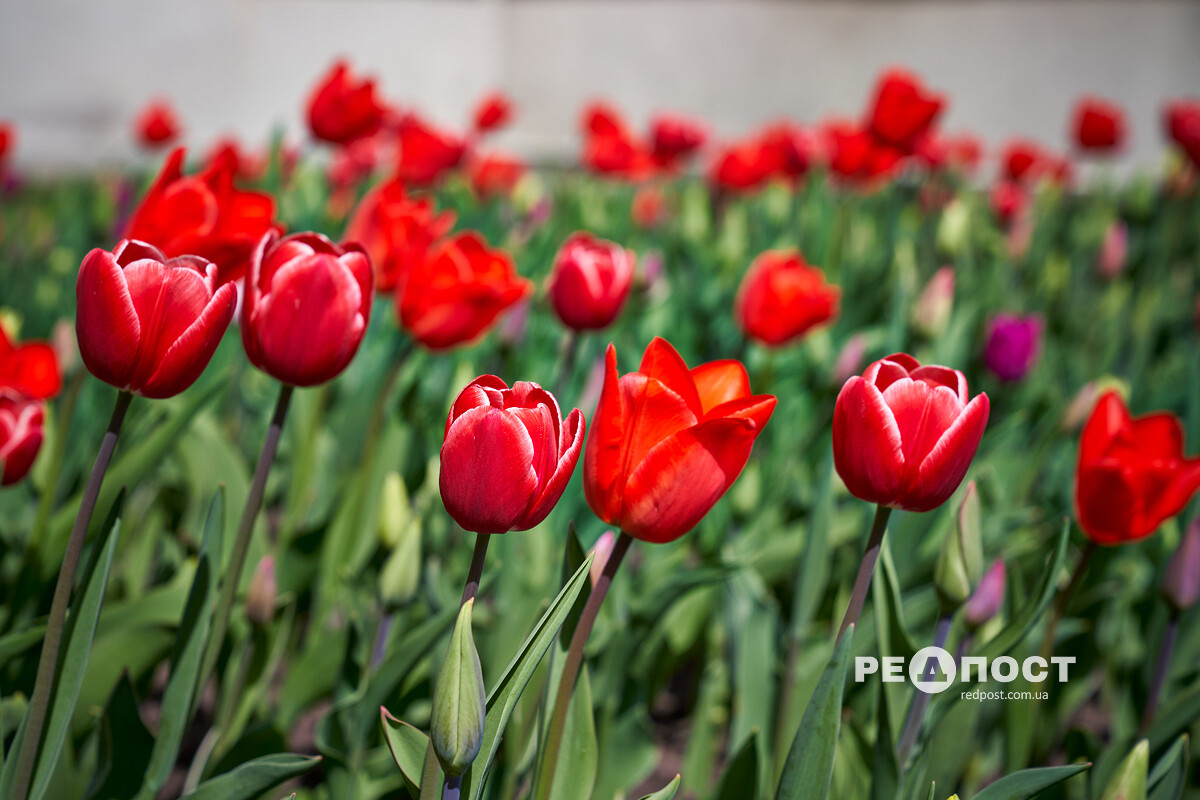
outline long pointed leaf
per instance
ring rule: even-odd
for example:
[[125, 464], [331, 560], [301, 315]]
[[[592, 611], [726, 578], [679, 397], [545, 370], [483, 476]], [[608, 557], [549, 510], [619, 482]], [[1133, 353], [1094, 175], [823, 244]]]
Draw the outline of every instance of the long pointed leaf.
[[1040, 768], [1024, 770], [999, 779], [976, 794], [974, 800], [1029, 800], [1045, 790], [1087, 770], [1092, 766], [1088, 763], [1061, 767]]
[[268, 790], [287, 780], [307, 772], [322, 760], [320, 756], [301, 756], [289, 754], [276, 754], [258, 758], [237, 767], [229, 772], [206, 781], [198, 786], [195, 791], [185, 796], [184, 800], [254, 800]]

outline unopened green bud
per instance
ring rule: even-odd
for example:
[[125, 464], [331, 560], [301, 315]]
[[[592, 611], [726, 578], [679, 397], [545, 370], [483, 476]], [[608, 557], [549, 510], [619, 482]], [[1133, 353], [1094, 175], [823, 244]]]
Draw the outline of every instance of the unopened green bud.
[[380, 500], [379, 529], [380, 540], [387, 547], [394, 548], [399, 542], [412, 516], [412, 510], [407, 491], [403, 480], [397, 472], [391, 471], [385, 476]]
[[983, 565], [981, 533], [980, 505], [976, 485], [972, 480], [967, 486], [966, 492], [957, 514], [956, 524], [944, 543], [935, 568], [934, 578], [935, 586], [942, 609], [947, 612], [955, 610], [969, 599], [982, 574]]
[[1106, 787], [1100, 800], [1146, 800], [1149, 751], [1148, 740], [1142, 739], [1121, 763]]
[[380, 597], [386, 609], [391, 610], [408, 603], [416, 596], [420, 585], [422, 556], [422, 525], [420, 519], [413, 517], [408, 520], [386, 560], [380, 573], [379, 581]]
[[451, 643], [434, 688], [431, 727], [431, 741], [441, 766], [447, 776], [460, 776], [468, 769], [480, 750], [485, 727], [486, 695], [479, 658], [473, 641], [471, 619], [474, 599], [462, 605], [452, 636]]

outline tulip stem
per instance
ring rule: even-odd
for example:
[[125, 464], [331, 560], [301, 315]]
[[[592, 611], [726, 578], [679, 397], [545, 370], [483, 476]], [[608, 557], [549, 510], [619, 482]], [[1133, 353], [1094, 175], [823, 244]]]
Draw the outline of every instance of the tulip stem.
[[1172, 608], [1167, 626], [1165, 630], [1153, 679], [1141, 723], [1141, 731], [1143, 735], [1148, 731], [1155, 718], [1162, 690], [1165, 685], [1171, 659], [1175, 646], [1178, 630], [1179, 610]]
[[474, 599], [477, 595], [485, 561], [490, 535], [485, 533], [477, 533], [476, 537], [472, 559], [459, 608]]
[[228, 627], [240, 580], [249, 549], [255, 522], [263, 503], [267, 479], [278, 448], [281, 433], [294, 387], [283, 383], [263, 445], [240, 521], [236, 539], [228, 567], [224, 570], [221, 591], [212, 623], [213, 627], [205, 654], [203, 665], [197, 686], [202, 690], [215, 668]]
[[1077, 590], [1088, 567], [1098, 548], [1095, 542], [1090, 541], [1082, 552], [1067, 586], [1057, 595], [1042, 643], [1041, 652], [1041, 657], [1048, 660], [1052, 655], [1057, 627], [1066, 612], [1070, 602]]
[[442, 800], [459, 800], [462, 780], [462, 775], [457, 776], [450, 776], [446, 778], [444, 785], [442, 796]]
[[890, 507], [881, 504], [877, 507], [867, 544], [853, 588], [850, 601], [838, 633], [838, 641], [850, 626], [857, 623], [861, 615], [870, 586], [891, 511]]
[[584, 657], [584, 649], [613, 578], [633, 540], [628, 534], [622, 532], [615, 543], [599, 578], [592, 589], [574, 630], [565, 659], [553, 709], [544, 742], [544, 751], [537, 779], [538, 786], [534, 796], [540, 798], [548, 797], [553, 782], [571, 697]]
[[[930, 694], [918, 688], [915, 692], [910, 705], [897, 751], [898, 764], [902, 767], [907, 761], [918, 738], [930, 699]], [[932, 647], [944, 648], [949, 635], [953, 618], [952, 614], [944, 614], [938, 620]], [[931, 661], [927, 666], [923, 679], [928, 680], [932, 679], [936, 673], [937, 665]]]
[[18, 753], [14, 777], [12, 800], [25, 800], [28, 794], [50, 701], [72, 588], [86, 536], [98, 499], [105, 474], [110, 463], [125, 416], [133, 397], [129, 392], [121, 391], [104, 435], [73, 526], [70, 534], [53, 597], [23, 736]]

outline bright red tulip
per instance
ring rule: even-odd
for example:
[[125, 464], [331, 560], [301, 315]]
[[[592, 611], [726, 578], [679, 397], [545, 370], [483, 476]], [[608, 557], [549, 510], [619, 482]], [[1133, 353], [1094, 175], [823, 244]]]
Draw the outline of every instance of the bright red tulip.
[[1079, 102], [1074, 112], [1072, 128], [1076, 144], [1083, 150], [1103, 153], [1117, 150], [1123, 146], [1126, 136], [1126, 124], [1125, 113], [1119, 106], [1098, 98], [1086, 97]]
[[759, 145], [769, 173], [775, 176], [790, 180], [794, 180], [804, 176], [819, 157], [820, 143], [816, 134], [788, 121], [783, 121], [769, 126], [762, 131], [759, 137]]
[[453, 135], [435, 128], [414, 114], [408, 114], [399, 122], [397, 140], [400, 153], [396, 176], [411, 186], [430, 186], [436, 183], [445, 173], [458, 167], [466, 154], [466, 144]]
[[1047, 156], [1039, 145], [1031, 141], [1023, 139], [1016, 139], [1009, 142], [1005, 147], [1001, 155], [1002, 177], [1014, 182], [1025, 182], [1039, 176], [1044, 169]]
[[12, 124], [0, 121], [0, 174], [2, 174], [8, 159], [15, 147], [16, 135], [15, 127]]
[[1195, 168], [1200, 170], [1200, 100], [1178, 100], [1169, 104], [1165, 111], [1165, 125], [1168, 136], [1183, 150]]
[[962, 372], [939, 366], [922, 366], [909, 354], [894, 354], [871, 364], [861, 377], [856, 376], [847, 381], [836, 400], [833, 422], [833, 446], [835, 467], [850, 492], [858, 498], [873, 503], [917, 512], [932, 510], [947, 500], [960, 484], [976, 452], [986, 425], [990, 406], [986, 393], [969, 399], [967, 381]]
[[217, 266], [195, 255], [169, 259], [159, 250], [145, 242], [122, 240], [112, 252], [94, 248], [83, 260], [77, 280], [76, 331], [82, 360], [92, 375], [118, 388], [151, 398], [171, 397], [187, 389], [206, 368], [234, 313], [236, 290], [232, 284], [217, 285]]
[[840, 289], [827, 283], [821, 270], [808, 265], [797, 250], [763, 252], [753, 261], [741, 284], [734, 303], [734, 315], [742, 329], [750, 338], [770, 346], [781, 346], [802, 337], [816, 326], [836, 318], [839, 311]]
[[184, 148], [178, 148], [172, 152], [158, 177], [138, 206], [125, 230], [124, 238], [150, 243], [169, 257], [192, 255], [211, 261], [218, 269], [217, 280], [221, 284], [242, 278], [258, 243], [269, 230], [276, 229], [274, 200], [270, 195], [237, 189], [233, 184], [237, 165], [229, 158], [220, 158], [195, 175], [183, 176]]
[[164, 146], [179, 137], [182, 129], [174, 110], [169, 103], [163, 100], [156, 100], [148, 104], [138, 115], [134, 124], [134, 131], [140, 145], [147, 149], [155, 149]]
[[513, 114], [513, 105], [510, 99], [502, 93], [496, 92], [485, 96], [476, 107], [473, 114], [473, 126], [475, 131], [479, 133], [488, 133], [503, 128], [511, 121]]
[[602, 329], [608, 326], [617, 318], [632, 288], [636, 254], [615, 243], [596, 238], [585, 232], [577, 232], [569, 237], [558, 250], [547, 286], [547, 293], [557, 316], [564, 325], [577, 331]]
[[710, 182], [723, 189], [736, 192], [752, 191], [761, 187], [771, 176], [772, 163], [768, 152], [764, 151], [762, 144], [757, 138], [749, 138], [731, 144], [719, 151], [709, 173]]
[[1088, 538], [1100, 545], [1114, 545], [1138, 540], [1149, 536], [1166, 520], [1180, 513], [1200, 486], [1200, 458], [1186, 458], [1184, 454], [1184, 431], [1178, 418], [1168, 412], [1157, 412], [1133, 419], [1120, 395], [1111, 389], [1101, 397], [1083, 429], [1076, 475], [1075, 495], [1077, 519]]
[[741, 362], [730, 360], [710, 362], [689, 370], [680, 355], [664, 340], [656, 337], [646, 350], [638, 371], [618, 376], [615, 347], [607, 349], [605, 378], [584, 457], [584, 486], [587, 503], [602, 520], [641, 540], [659, 543], [675, 540], [693, 528], [732, 485], [746, 464], [753, 445], [776, 407], [774, 395], [751, 395], [748, 376]]
[[44, 438], [44, 408], [42, 402], [22, 397], [0, 389], [0, 486], [8, 486], [18, 482], [30, 471]]
[[504, 311], [532, 292], [531, 282], [517, 275], [511, 258], [503, 251], [489, 248], [482, 236], [474, 232], [465, 232], [437, 243], [423, 260], [414, 264], [399, 296], [398, 307], [401, 324], [418, 342], [433, 350], [442, 350], [472, 341], [484, 333]]
[[535, 383], [520, 381], [509, 388], [502, 379], [486, 374], [468, 384], [453, 403], [446, 423], [438, 483], [446, 510], [457, 523], [468, 531], [489, 534], [532, 528], [544, 520], [560, 498], [578, 462], [585, 435], [585, 422], [581, 410], [573, 409], [564, 420], [555, 397]]
[[338, 60], [331, 68], [314, 90], [309, 99], [307, 110], [309, 126], [315, 138], [335, 144], [345, 144], [375, 134], [383, 124], [387, 111], [385, 104], [378, 98], [374, 79], [356, 80], [345, 60]]
[[707, 130], [701, 123], [678, 115], [661, 114], [651, 121], [651, 152], [654, 162], [660, 169], [671, 171], [679, 169], [687, 159], [703, 146], [707, 138]]
[[901, 151], [876, 139], [870, 132], [852, 123], [837, 120], [824, 126], [822, 133], [829, 159], [829, 168], [834, 175], [851, 183], [870, 183], [886, 177], [897, 169], [904, 155]]
[[989, 195], [990, 205], [999, 223], [1005, 227], [1011, 226], [1022, 214], [1028, 205], [1029, 201], [1028, 191], [1019, 184], [1010, 180], [1001, 180], [994, 185]]
[[367, 255], [358, 245], [338, 246], [318, 233], [296, 233], [281, 239], [269, 233], [261, 243], [246, 281], [242, 310], [242, 339], [248, 358], [256, 366], [285, 384], [310, 387], [330, 380], [342, 372], [357, 351], [367, 327], [373, 298], [372, 271]]
[[480, 199], [487, 199], [511, 195], [517, 184], [527, 171], [526, 165], [518, 157], [500, 153], [490, 153], [470, 163], [470, 178], [473, 190]]
[[910, 154], [919, 140], [930, 132], [945, 103], [941, 96], [928, 91], [918, 77], [904, 70], [894, 69], [881, 75], [876, 87], [874, 98], [866, 118], [866, 125], [872, 135], [884, 144]]
[[414, 266], [422, 262], [435, 241], [446, 235], [454, 225], [456, 215], [451, 211], [437, 213], [433, 198], [424, 197], [416, 199], [407, 194], [402, 181], [396, 177], [377, 186], [363, 198], [347, 227], [345, 239], [362, 245], [370, 256], [375, 272], [375, 287], [380, 292], [391, 292], [403, 286]]
[[26, 342], [16, 346], [0, 325], [0, 392], [9, 391], [27, 399], [43, 400], [57, 395], [61, 387], [61, 375], [57, 356], [53, 347], [47, 342]]
[[583, 128], [585, 137], [582, 161], [586, 167], [597, 173], [612, 175], [630, 180], [641, 180], [654, 172], [654, 163], [650, 148], [633, 134], [617, 111], [604, 103], [593, 103], [586, 108], [583, 115]]

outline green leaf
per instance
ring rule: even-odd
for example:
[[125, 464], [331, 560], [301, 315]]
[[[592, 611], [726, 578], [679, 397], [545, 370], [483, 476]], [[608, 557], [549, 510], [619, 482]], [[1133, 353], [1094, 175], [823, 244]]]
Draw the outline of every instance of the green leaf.
[[824, 670], [806, 710], [789, 751], [776, 795], [776, 800], [824, 800], [828, 795], [832, 778], [834, 758], [839, 736], [843, 693], [851, 659], [851, 646], [855, 628], [851, 625], [836, 645], [833, 657]]
[[425, 756], [429, 746], [429, 738], [415, 727], [392, 716], [386, 709], [381, 707], [380, 711], [385, 738], [394, 760], [410, 787], [419, 789], [422, 779], [422, 772]]
[[1148, 779], [1148, 800], [1178, 800], [1182, 797], [1187, 784], [1190, 756], [1188, 735], [1183, 733], [1172, 745], [1151, 770]]
[[758, 730], [752, 730], [735, 755], [729, 762], [713, 796], [715, 800], [745, 800], [759, 797], [759, 777]]
[[321, 756], [301, 756], [289, 754], [275, 754], [257, 758], [239, 766], [229, 772], [206, 781], [198, 786], [193, 792], [185, 796], [183, 800], [254, 800], [268, 790], [285, 781], [303, 774], [321, 762]]
[[588, 800], [591, 796], [597, 776], [598, 753], [591, 691], [587, 668], [585, 664], [581, 669], [568, 708], [561, 749], [549, 795], [550, 800]]
[[1152, 750], [1157, 751], [1192, 725], [1200, 716], [1200, 685], [1196, 685], [1177, 697], [1169, 706], [1161, 710], [1147, 734]]
[[1132, 749], [1117, 768], [1101, 796], [1101, 800], [1145, 800], [1147, 788], [1149, 745], [1148, 740], [1142, 739]]
[[[574, 523], [568, 525], [568, 532], [564, 550], [561, 582], [565, 586], [571, 575], [576, 572], [587, 556], [577, 536]], [[583, 588], [570, 612], [559, 633], [559, 639], [564, 650], [567, 648], [591, 591], [591, 585], [590, 580]]]
[[138, 790], [154, 744], [154, 737], [145, 727], [139, 715], [138, 702], [128, 674], [123, 674], [112, 694], [100, 725], [98, 767], [87, 796], [101, 800], [132, 797]]
[[1049, 788], [1080, 774], [1090, 768], [1091, 764], [1081, 764], [1069, 766], [1028, 769], [1002, 777], [975, 795], [974, 800], [1029, 800]]
[[872, 773], [871, 800], [894, 800], [898, 795], [900, 783], [899, 771], [890, 720], [889, 706], [884, 682], [880, 681], [879, 686], [876, 726], [877, 730], [874, 751], [874, 763]]
[[645, 796], [639, 800], [672, 800], [677, 792], [682, 778], [677, 774], [673, 780], [666, 786], [662, 789]]

